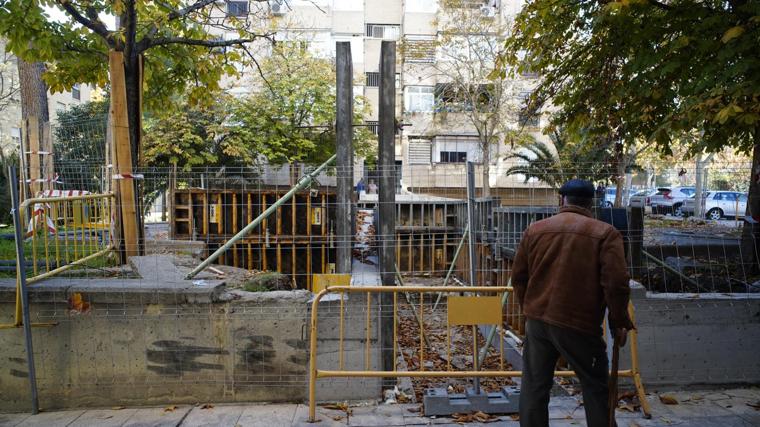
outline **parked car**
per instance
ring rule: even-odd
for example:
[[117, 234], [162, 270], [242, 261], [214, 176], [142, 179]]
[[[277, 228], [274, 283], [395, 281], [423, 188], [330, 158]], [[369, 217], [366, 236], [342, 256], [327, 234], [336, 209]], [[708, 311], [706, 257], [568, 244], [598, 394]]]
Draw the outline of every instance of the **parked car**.
[[675, 216], [683, 216], [681, 209], [684, 201], [693, 195], [696, 191], [694, 187], [660, 187], [654, 195], [650, 196], [650, 205], [654, 214], [671, 214]]
[[[604, 199], [600, 201], [600, 207], [610, 208], [614, 206], [617, 190], [615, 187], [606, 188], [605, 193]], [[632, 190], [629, 194], [629, 198], [633, 194]]]
[[659, 191], [655, 189], [643, 189], [633, 194], [629, 199], [628, 206], [637, 206], [648, 207], [652, 204], [650, 198]]
[[[703, 193], [703, 211], [707, 219], [717, 220], [723, 217], [729, 217], [744, 216], [746, 211], [747, 203], [747, 194], [738, 192], [728, 191], [708, 191]], [[695, 195], [684, 201], [681, 209], [684, 215], [694, 215], [696, 202]]]

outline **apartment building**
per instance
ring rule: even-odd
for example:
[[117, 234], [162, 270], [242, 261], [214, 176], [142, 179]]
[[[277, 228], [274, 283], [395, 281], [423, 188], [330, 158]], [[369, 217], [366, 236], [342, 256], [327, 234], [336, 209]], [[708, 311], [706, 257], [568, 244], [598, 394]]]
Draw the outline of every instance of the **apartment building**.
[[[368, 98], [372, 112], [366, 123], [376, 131], [378, 104], [380, 47], [383, 40], [398, 41], [396, 88], [397, 118], [402, 126], [397, 135], [396, 161], [402, 187], [409, 190], [445, 194], [448, 189], [463, 188], [466, 161], [483, 162], [484, 132], [473, 119], [473, 110], [480, 108], [476, 101], [461, 99], [455, 86], [483, 87], [483, 97], [492, 100], [497, 95], [501, 112], [493, 122], [501, 129], [487, 154], [490, 166], [489, 183], [492, 188], [527, 188], [521, 176], [506, 176], [507, 167], [515, 163], [504, 160], [513, 148], [504, 139], [505, 130], [525, 132], [540, 140], [547, 140], [540, 132], [541, 113], [525, 115], [522, 106], [535, 81], [535, 75], [525, 74], [501, 84], [497, 91], [487, 75], [492, 68], [492, 59], [501, 47], [512, 18], [521, 8], [521, 0], [269, 0], [269, 17], [281, 29], [276, 37], [281, 40], [307, 40], [311, 51], [326, 58], [335, 57], [335, 41], [350, 42], [353, 62], [355, 93]], [[245, 0], [228, 0], [227, 15], [245, 15], [252, 6]], [[468, 53], [481, 62], [468, 63]], [[482, 185], [482, 176], [478, 173], [477, 186]], [[371, 179], [371, 170], [363, 173]], [[473, 25], [463, 25], [469, 20]], [[461, 72], [469, 67], [469, 73]]]

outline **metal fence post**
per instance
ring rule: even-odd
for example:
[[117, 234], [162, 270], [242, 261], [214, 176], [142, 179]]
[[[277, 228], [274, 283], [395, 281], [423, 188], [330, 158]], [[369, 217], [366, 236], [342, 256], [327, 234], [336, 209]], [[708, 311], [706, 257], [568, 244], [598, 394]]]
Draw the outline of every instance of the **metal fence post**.
[[16, 168], [12, 166], [9, 169], [12, 204], [12, 210], [15, 232], [15, 241], [18, 267], [17, 272], [21, 297], [23, 326], [25, 339], [25, 347], [27, 359], [28, 371], [28, 376], [30, 384], [32, 414], [37, 414], [39, 411], [39, 406], [33, 350], [29, 304], [27, 289], [22, 229], [23, 229], [23, 224], [21, 220], [19, 209], [19, 196], [17, 184], [18, 182]]

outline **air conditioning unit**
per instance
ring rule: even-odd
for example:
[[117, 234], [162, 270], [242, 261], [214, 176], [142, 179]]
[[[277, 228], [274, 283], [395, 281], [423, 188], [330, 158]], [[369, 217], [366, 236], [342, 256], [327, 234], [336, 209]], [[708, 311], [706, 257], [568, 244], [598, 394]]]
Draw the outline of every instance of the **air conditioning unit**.
[[287, 11], [287, 7], [284, 3], [284, 0], [270, 0], [269, 3], [270, 8], [270, 12], [272, 15], [279, 16], [285, 15]]
[[484, 17], [488, 17], [490, 18], [495, 17], [496, 13], [496, 8], [489, 6], [483, 6], [479, 9]]

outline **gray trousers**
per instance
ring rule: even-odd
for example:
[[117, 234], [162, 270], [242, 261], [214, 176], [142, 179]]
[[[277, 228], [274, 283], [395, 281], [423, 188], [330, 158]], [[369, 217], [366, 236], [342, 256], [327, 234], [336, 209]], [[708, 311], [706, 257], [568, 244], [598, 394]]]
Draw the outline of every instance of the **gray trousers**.
[[573, 330], [552, 325], [529, 318], [526, 322], [526, 333], [523, 348], [523, 374], [521, 382], [520, 411], [520, 426], [525, 427], [549, 427], [548, 407], [553, 380], [553, 374], [559, 356], [563, 357], [577, 374], [581, 383], [586, 420], [588, 427], [609, 427], [608, 382], [608, 361], [605, 342], [601, 336], [580, 333]]

